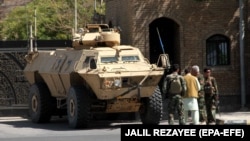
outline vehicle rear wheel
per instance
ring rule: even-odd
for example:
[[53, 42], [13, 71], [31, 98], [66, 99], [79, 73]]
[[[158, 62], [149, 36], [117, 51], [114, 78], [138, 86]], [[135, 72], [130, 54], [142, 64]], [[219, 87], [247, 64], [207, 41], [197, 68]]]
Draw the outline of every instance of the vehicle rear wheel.
[[46, 84], [42, 83], [35, 83], [30, 87], [29, 98], [29, 112], [32, 122], [37, 123], [45, 123], [50, 121], [52, 114], [53, 110], [52, 105], [53, 107], [53, 97], [51, 97], [50, 92]]
[[69, 94], [67, 100], [67, 114], [69, 125], [72, 128], [84, 128], [88, 127], [90, 120], [92, 116], [91, 111], [91, 98], [89, 94], [87, 93], [86, 89], [79, 87], [71, 87], [69, 90]]
[[157, 86], [152, 96], [147, 98], [143, 98], [142, 101], [143, 102], [142, 106], [140, 110], [140, 117], [143, 124], [158, 125], [162, 118], [162, 96], [159, 87]]

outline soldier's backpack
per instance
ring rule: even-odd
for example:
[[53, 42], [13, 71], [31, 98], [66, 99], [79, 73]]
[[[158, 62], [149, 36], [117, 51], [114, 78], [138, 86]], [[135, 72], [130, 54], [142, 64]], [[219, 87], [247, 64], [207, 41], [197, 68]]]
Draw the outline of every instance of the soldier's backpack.
[[168, 93], [171, 94], [178, 94], [182, 92], [182, 88], [181, 81], [178, 75], [174, 75], [170, 77], [169, 82]]

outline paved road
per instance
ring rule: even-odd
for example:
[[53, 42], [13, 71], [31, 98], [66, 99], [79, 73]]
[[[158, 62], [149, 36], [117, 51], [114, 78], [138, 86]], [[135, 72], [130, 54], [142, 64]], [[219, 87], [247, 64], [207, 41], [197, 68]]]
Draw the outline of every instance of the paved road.
[[0, 120], [0, 141], [84, 141], [82, 140], [91, 141], [116, 141], [120, 140], [120, 129], [119, 124], [107, 122], [97, 122], [87, 129], [74, 130], [69, 128], [67, 122], [68, 121], [64, 119], [58, 120], [52, 120], [51, 123], [45, 124], [37, 124], [31, 123], [28, 119], [20, 117], [1, 117]]
[[[91, 141], [116, 141], [120, 140], [120, 125], [125, 124], [141, 124], [141, 122], [135, 121], [111, 121], [113, 122], [105, 121], [97, 121], [90, 126], [90, 128], [77, 130], [70, 129], [68, 126], [67, 120], [66, 118], [58, 119], [57, 118], [52, 120], [51, 123], [45, 124], [37, 124], [31, 123], [28, 119], [24, 117], [16, 116], [9, 117], [0, 117], [0, 141], [51, 141], [49, 140], [58, 141], [70, 141], [68, 140], [76, 141], [80, 141], [84, 140]], [[230, 112], [228, 113], [221, 113], [221, 115], [218, 114], [217, 116], [219, 120], [223, 121], [223, 124], [250, 124], [250, 112]], [[159, 124], [164, 125], [168, 125], [167, 120], [164, 120]]]

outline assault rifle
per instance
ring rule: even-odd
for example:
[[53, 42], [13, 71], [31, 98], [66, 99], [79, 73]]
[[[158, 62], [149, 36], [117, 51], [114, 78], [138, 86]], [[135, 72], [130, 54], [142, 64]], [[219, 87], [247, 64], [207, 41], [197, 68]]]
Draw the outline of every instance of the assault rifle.
[[219, 104], [219, 100], [218, 100], [215, 102], [216, 106], [216, 112], [220, 114], [218, 115], [221, 116], [221, 114]]
[[221, 116], [220, 108], [219, 103], [220, 103], [218, 94], [214, 94], [214, 97], [216, 109], [216, 113], [219, 113], [219, 116]]

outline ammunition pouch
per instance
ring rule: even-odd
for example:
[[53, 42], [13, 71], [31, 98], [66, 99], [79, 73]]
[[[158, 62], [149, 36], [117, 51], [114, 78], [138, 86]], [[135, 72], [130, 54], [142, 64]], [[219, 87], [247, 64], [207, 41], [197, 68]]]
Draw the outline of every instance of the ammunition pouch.
[[213, 92], [213, 87], [211, 86], [204, 86], [204, 92], [207, 94], [212, 94]]
[[203, 90], [201, 91], [199, 91], [198, 94], [199, 97], [204, 98], [205, 95]]

